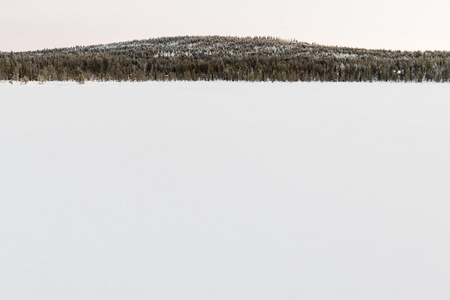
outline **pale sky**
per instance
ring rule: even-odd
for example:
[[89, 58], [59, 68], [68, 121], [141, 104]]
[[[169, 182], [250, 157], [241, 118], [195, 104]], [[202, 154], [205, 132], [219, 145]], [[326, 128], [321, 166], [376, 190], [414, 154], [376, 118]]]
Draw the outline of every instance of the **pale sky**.
[[446, 0], [313, 0], [195, 0], [191, 1], [177, 0], [126, 0], [24, 0], [18, 1], [0, 0], [0, 51], [22, 51], [81, 45], [90, 45], [166, 36], [191, 35], [266, 36], [273, 36], [288, 39], [294, 38], [300, 41], [330, 45], [408, 50], [450, 50], [450, 1]]

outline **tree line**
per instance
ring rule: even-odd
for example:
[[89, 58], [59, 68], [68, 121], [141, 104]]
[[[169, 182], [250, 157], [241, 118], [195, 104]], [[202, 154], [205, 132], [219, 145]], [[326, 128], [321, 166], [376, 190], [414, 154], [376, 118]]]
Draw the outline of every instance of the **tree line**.
[[82, 83], [87, 80], [92, 81], [150, 81], [195, 80], [256, 81], [319, 81], [342, 82], [383, 81], [420, 82], [424, 81], [445, 82], [450, 81], [450, 51], [408, 51], [374, 50], [320, 45], [268, 37], [252, 37], [244, 38], [215, 36], [197, 37], [184, 36], [143, 40], [94, 46], [53, 49], [25, 52], [0, 52], [0, 80], [15, 81], [76, 81]]

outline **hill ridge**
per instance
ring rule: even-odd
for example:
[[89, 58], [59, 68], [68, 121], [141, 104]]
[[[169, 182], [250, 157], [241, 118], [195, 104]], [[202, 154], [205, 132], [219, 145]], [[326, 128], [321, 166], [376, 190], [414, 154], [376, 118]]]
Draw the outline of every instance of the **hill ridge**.
[[425, 81], [446, 82], [450, 81], [450, 51], [420, 51], [380, 50], [334, 46], [329, 46], [270, 37], [195, 36], [177, 36], [156, 38], [87, 46], [80, 46], [23, 52], [0, 53], [0, 80], [39, 81], [56, 80], [60, 81], [71, 80], [82, 82], [86, 80], [115, 80], [119, 81], [174, 80], [286, 81], [408, 81], [418, 82]]

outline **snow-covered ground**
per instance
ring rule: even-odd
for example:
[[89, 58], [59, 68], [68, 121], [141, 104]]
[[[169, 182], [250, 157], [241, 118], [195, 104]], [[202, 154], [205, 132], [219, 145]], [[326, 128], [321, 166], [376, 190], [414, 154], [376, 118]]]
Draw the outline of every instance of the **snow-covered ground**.
[[0, 300], [192, 299], [197, 300], [240, 299], [275, 300], [448, 299], [450, 292], [450, 84], [231, 83], [179, 82], [175, 83], [67, 83], [27, 84], [0, 84]]

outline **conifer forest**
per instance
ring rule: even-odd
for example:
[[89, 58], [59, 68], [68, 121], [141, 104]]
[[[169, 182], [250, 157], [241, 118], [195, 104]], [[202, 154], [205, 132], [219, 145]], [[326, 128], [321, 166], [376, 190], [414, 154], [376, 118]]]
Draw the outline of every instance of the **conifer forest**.
[[178, 80], [197, 81], [225, 80], [223, 81], [292, 81], [361, 82], [383, 81], [398, 82], [450, 82], [450, 51], [408, 51], [374, 50], [321, 45], [269, 37], [250, 37], [244, 38], [215, 36], [197, 37], [186, 36], [149, 39], [102, 45], [54, 49], [24, 52], [0, 52], [0, 81], [76, 81], [82, 83], [86, 81], [170, 81]]

